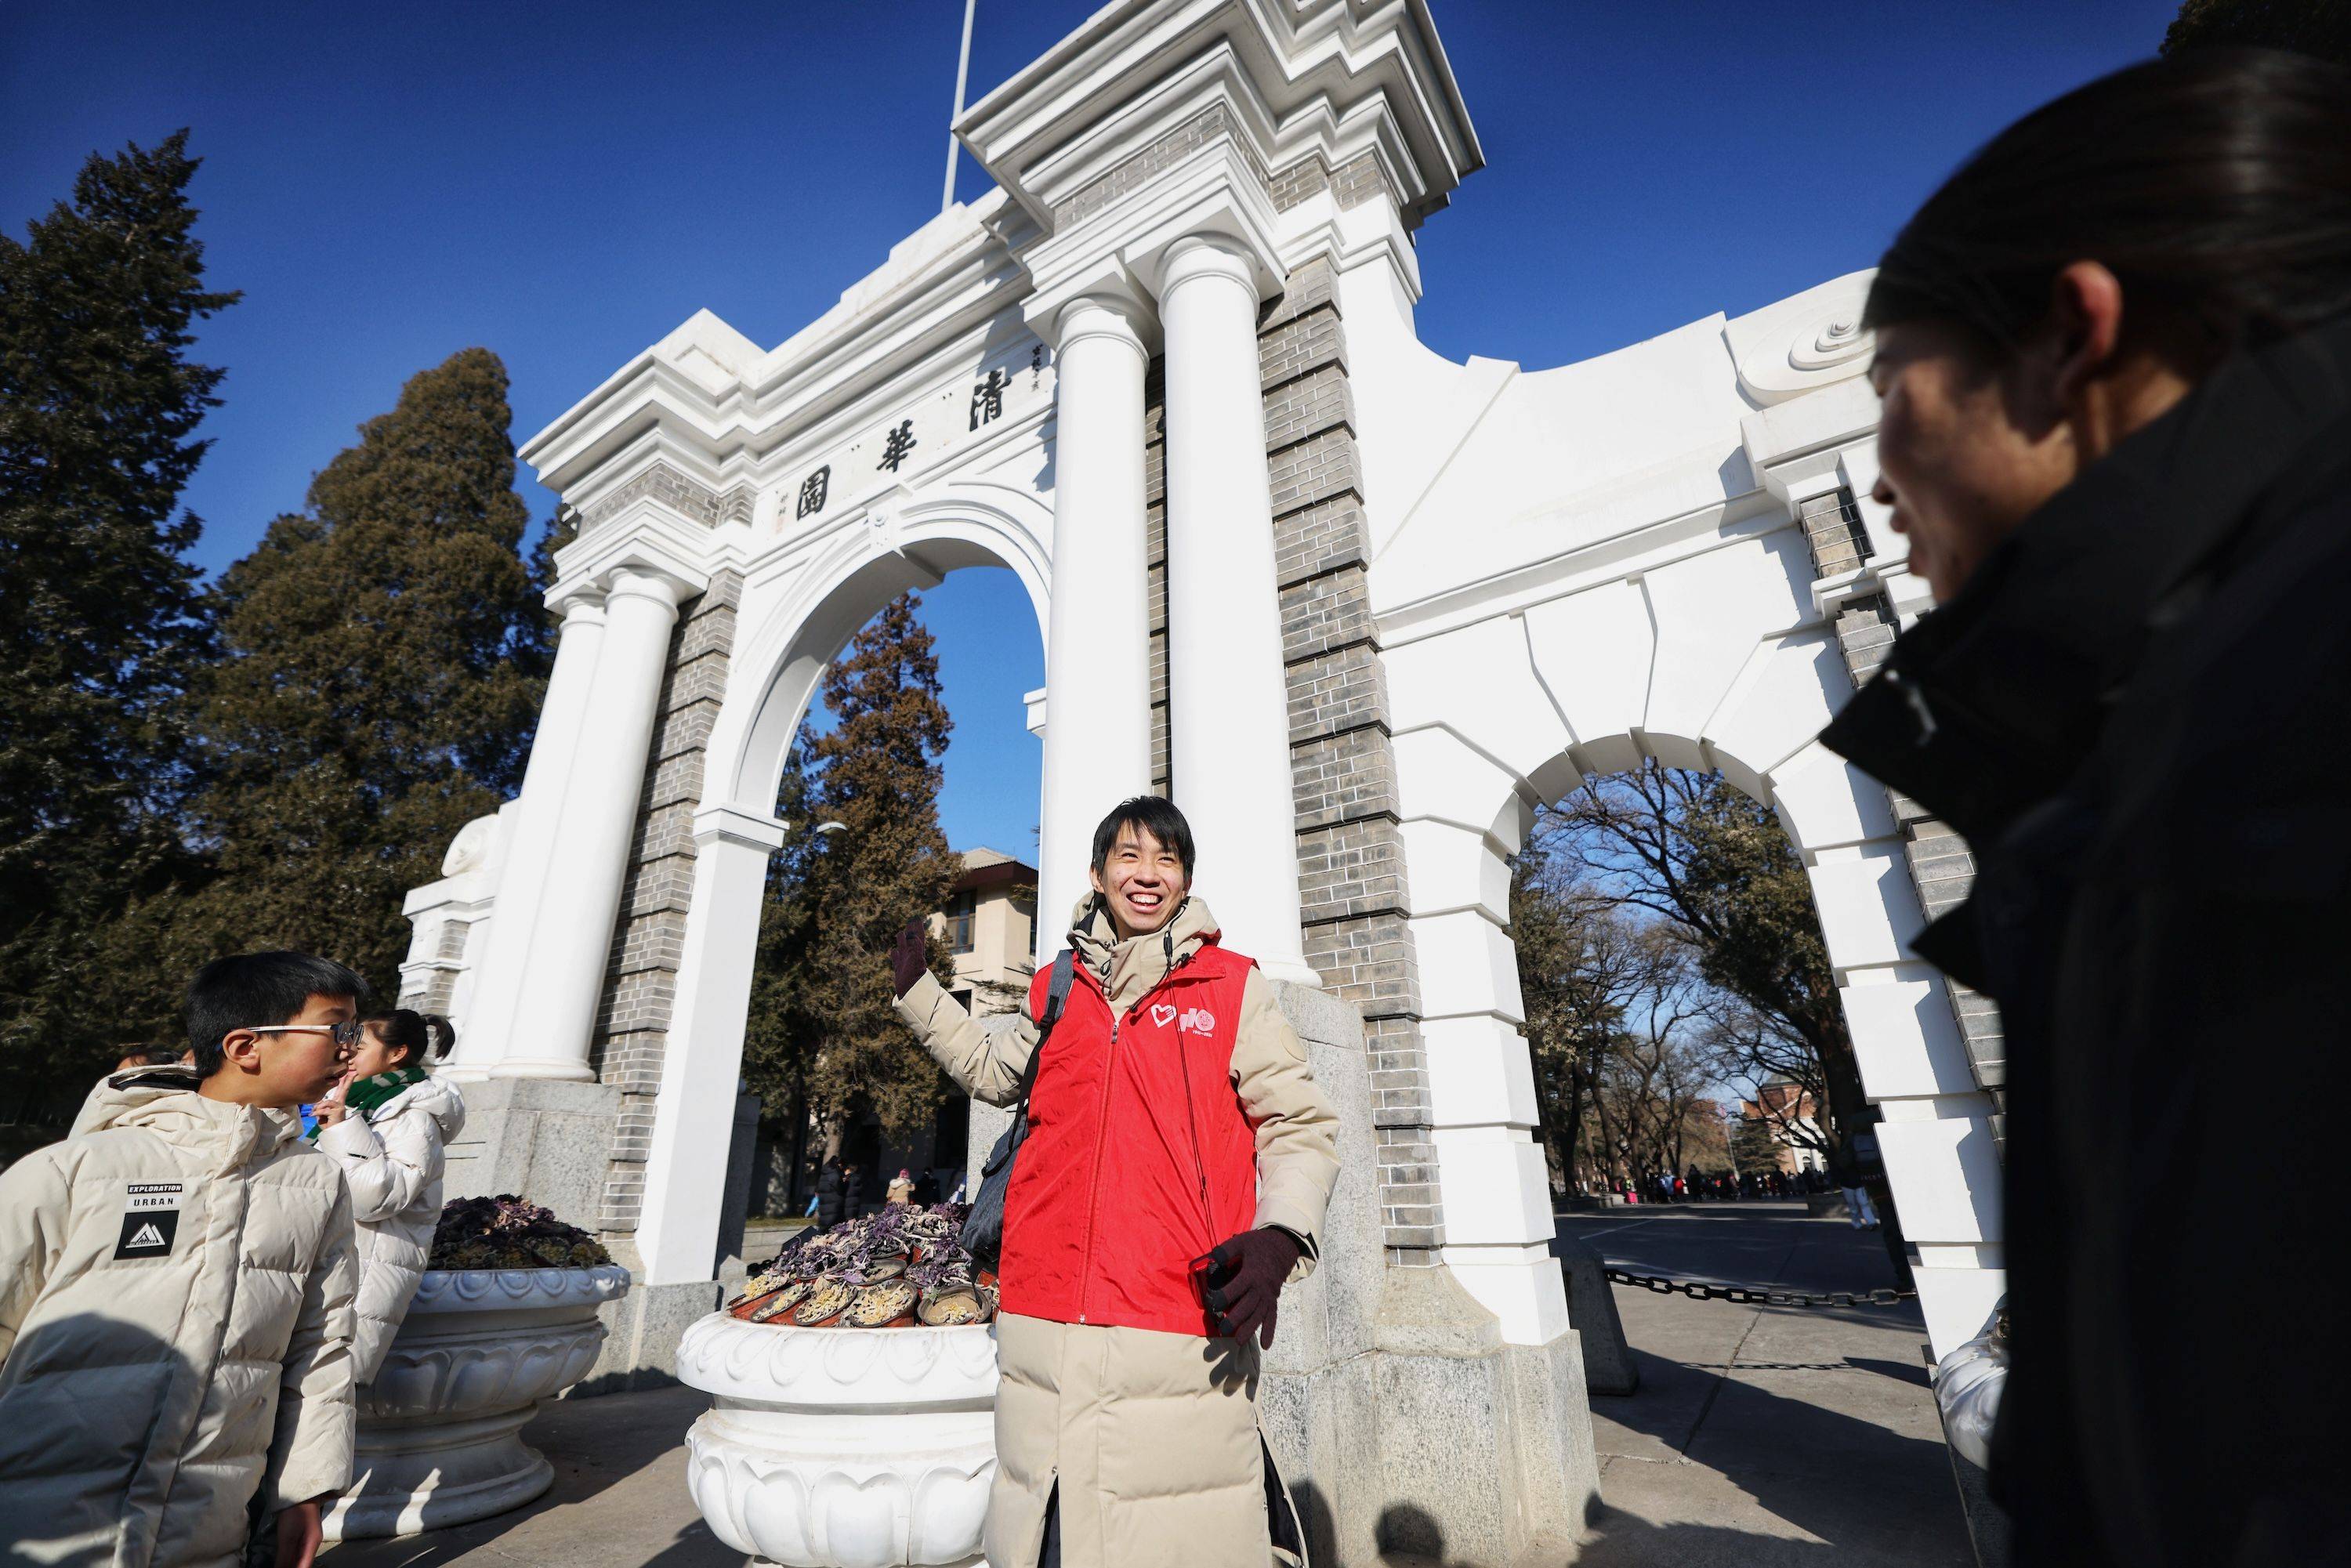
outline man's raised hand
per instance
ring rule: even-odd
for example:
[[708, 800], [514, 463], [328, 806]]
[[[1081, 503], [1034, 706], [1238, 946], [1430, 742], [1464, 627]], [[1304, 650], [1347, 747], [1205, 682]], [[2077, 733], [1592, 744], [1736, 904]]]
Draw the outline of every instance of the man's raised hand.
[[896, 936], [891, 952], [891, 961], [896, 993], [900, 998], [905, 996], [927, 970], [927, 946], [925, 923], [919, 918], [909, 922]]

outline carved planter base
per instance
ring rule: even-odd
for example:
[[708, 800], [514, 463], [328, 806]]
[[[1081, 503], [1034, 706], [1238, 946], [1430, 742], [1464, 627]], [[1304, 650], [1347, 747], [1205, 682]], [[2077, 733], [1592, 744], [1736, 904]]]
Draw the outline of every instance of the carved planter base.
[[543, 1400], [576, 1382], [594, 1364], [605, 1333], [596, 1309], [629, 1290], [628, 1271], [611, 1265], [591, 1269], [428, 1271], [372, 1385], [360, 1388], [353, 1485], [325, 1514], [325, 1535], [331, 1540], [407, 1535], [492, 1516], [531, 1502], [552, 1483], [552, 1467], [518, 1436]]
[[977, 1564], [987, 1498], [995, 1469], [992, 1427], [997, 1378], [993, 1330], [986, 1325], [869, 1330], [778, 1327], [713, 1313], [690, 1328], [678, 1354], [681, 1381], [716, 1396], [716, 1406], [688, 1432], [688, 1487], [713, 1532], [732, 1548], [789, 1568], [895, 1568]]

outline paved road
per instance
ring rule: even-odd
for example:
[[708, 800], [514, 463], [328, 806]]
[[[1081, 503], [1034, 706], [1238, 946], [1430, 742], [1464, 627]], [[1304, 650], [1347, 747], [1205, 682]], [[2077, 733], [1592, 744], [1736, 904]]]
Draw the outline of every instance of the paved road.
[[[1644, 1379], [1635, 1396], [1593, 1400], [1604, 1502], [1576, 1560], [1584, 1568], [1972, 1568], [1962, 1520], [1927, 1383], [1923, 1328], [1914, 1308], [1810, 1312], [1732, 1306], [1617, 1286], [1614, 1293]], [[713, 1538], [686, 1497], [682, 1432], [708, 1404], [705, 1396], [678, 1388], [546, 1406], [526, 1435], [557, 1467], [555, 1489], [531, 1510], [406, 1541], [334, 1545], [321, 1557], [322, 1568], [503, 1568], [559, 1563], [573, 1568], [739, 1568], [744, 1560]], [[1837, 1220], [1807, 1220], [1799, 1204], [1637, 1207], [1564, 1218], [1561, 1230], [1583, 1238], [1609, 1260], [1646, 1272], [1816, 1291], [1871, 1288], [1892, 1281], [1878, 1240]]]
[[[1617, 1285], [1614, 1291], [1643, 1379], [1636, 1395], [1592, 1399], [1604, 1503], [1577, 1562], [1590, 1568], [1703, 1568], [1716, 1563], [1746, 1568], [1971, 1568], [1973, 1559], [1928, 1386], [1923, 1324], [1914, 1306], [1823, 1311], [1744, 1307]], [[1880, 1239], [1837, 1219], [1808, 1219], [1800, 1202], [1637, 1207], [1562, 1217], [1561, 1233], [1580, 1238], [1610, 1262], [1641, 1272], [1813, 1291], [1868, 1289], [1895, 1282]]]

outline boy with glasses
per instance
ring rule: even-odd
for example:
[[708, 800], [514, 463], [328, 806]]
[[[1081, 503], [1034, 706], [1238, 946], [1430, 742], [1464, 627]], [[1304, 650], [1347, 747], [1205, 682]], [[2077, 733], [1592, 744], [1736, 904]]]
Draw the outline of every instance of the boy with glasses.
[[308, 1568], [320, 1540], [320, 1509], [349, 1484], [354, 1432], [350, 1351], [355, 1273], [351, 1209], [340, 1168], [301, 1144], [293, 1107], [321, 1096], [341, 1076], [357, 1040], [365, 984], [345, 966], [292, 952], [221, 958], [199, 971], [185, 998], [193, 1065], [132, 1069], [105, 1081], [67, 1142], [38, 1151], [0, 1175], [0, 1537], [16, 1561], [150, 1565], [240, 1564], [256, 1529], [273, 1536], [277, 1568]]

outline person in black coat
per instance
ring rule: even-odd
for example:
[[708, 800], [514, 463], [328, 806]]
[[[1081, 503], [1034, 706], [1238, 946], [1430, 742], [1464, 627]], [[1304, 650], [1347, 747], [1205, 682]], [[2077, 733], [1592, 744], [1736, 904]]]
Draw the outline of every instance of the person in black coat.
[[842, 1169], [838, 1159], [828, 1158], [823, 1164], [817, 1181], [815, 1219], [820, 1228], [828, 1228], [840, 1223], [843, 1217]]
[[862, 1214], [865, 1197], [866, 1180], [862, 1166], [852, 1163], [843, 1166], [841, 1187], [844, 1212], [847, 1218], [854, 1218]]
[[2019, 121], [1952, 177], [1898, 235], [1872, 286], [1883, 502], [1938, 601], [1823, 734], [1824, 743], [1965, 834], [1979, 868], [1971, 898], [1927, 927], [1915, 950], [2001, 1004], [2008, 1051], [2005, 1233], [2012, 1358], [1991, 1449], [2021, 1564], [2243, 1565], [2351, 1561], [2344, 1310], [2309, 1284], [2332, 1272], [2339, 1248], [2325, 1217], [2280, 1200], [2317, 1187], [2341, 1135], [2335, 1084], [2351, 1044], [2342, 985], [2351, 932], [2351, 72], [2301, 56], [2241, 51], [2181, 55], [2096, 81]]

